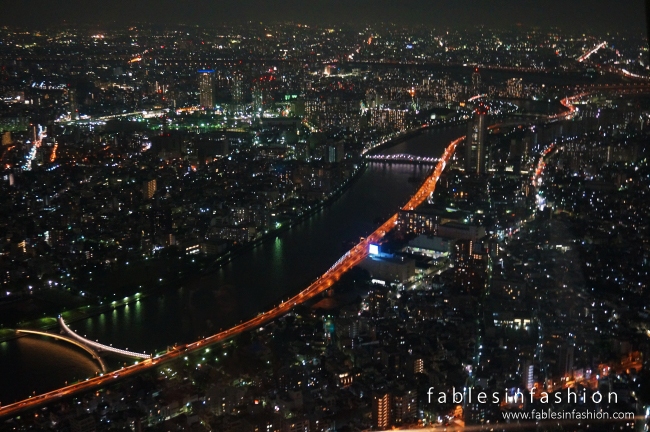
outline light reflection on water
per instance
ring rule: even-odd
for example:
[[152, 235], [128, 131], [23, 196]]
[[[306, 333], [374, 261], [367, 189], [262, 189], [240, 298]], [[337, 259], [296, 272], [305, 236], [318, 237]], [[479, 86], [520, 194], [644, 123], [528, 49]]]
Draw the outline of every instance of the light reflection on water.
[[[3, 373], [0, 373], [0, 401], [3, 405], [26, 397], [34, 392], [38, 393], [65, 385], [66, 381], [71, 382], [91, 377], [100, 372], [99, 366], [84, 351], [65, 342], [47, 339], [37, 336], [27, 336], [2, 344], [2, 364], [11, 364], [12, 369], [3, 369]], [[21, 377], [17, 381], [16, 377]]]

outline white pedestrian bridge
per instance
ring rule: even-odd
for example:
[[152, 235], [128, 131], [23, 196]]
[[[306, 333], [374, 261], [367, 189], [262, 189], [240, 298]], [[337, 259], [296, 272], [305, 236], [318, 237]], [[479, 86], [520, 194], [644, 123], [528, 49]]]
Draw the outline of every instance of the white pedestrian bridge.
[[84, 350], [97, 360], [103, 372], [106, 372], [107, 367], [100, 355], [104, 353], [110, 353], [125, 357], [139, 359], [148, 359], [152, 357], [150, 354], [134, 352], [127, 349], [121, 349], [99, 343], [88, 339], [77, 334], [76, 332], [69, 328], [61, 316], [59, 316], [58, 321], [61, 332], [60, 334], [40, 330], [22, 329], [16, 330], [17, 334], [36, 335], [49, 337], [70, 343]]

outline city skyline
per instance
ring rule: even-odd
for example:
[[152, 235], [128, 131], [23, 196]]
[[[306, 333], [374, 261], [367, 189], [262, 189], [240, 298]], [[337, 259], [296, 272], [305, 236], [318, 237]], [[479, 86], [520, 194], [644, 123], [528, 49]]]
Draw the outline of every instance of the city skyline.
[[[222, 11], [223, 24], [200, 24], [214, 19], [209, 4], [198, 2], [193, 24], [96, 25], [90, 12], [60, 9], [71, 22], [30, 30], [17, 24], [0, 27], [0, 381], [0, 430], [105, 431], [342, 432], [399, 429], [554, 429], [558, 417], [567, 430], [642, 430], [650, 425], [650, 116], [650, 70], [645, 32], [541, 30], [523, 23], [500, 29], [449, 29], [410, 25], [319, 26], [287, 21], [236, 23], [237, 8]], [[177, 9], [157, 10], [142, 3], [99, 6], [95, 12], [109, 19], [115, 6], [139, 18], [174, 13], [177, 21], [193, 14]], [[489, 7], [513, 7], [502, 19], [527, 16], [504, 0]], [[257, 8], [268, 17], [291, 11], [289, 4], [271, 11]], [[545, 412], [539, 423], [511, 422]], [[364, 15], [358, 2], [344, 11]], [[328, 3], [341, 21], [343, 7]]]

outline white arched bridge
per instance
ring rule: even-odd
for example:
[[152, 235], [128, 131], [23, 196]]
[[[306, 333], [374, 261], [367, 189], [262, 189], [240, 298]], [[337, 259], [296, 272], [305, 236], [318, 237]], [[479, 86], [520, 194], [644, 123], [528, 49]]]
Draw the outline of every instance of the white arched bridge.
[[53, 333], [44, 331], [36, 330], [18, 329], [15, 333], [22, 334], [29, 334], [50, 337], [56, 339], [65, 341], [74, 345], [82, 349], [90, 354], [99, 364], [104, 374], [107, 370], [106, 364], [104, 362], [97, 352], [78, 341], [70, 337], [60, 334]]
[[29, 334], [49, 337], [70, 343], [82, 349], [90, 354], [99, 364], [103, 372], [107, 371], [106, 365], [100, 355], [102, 353], [110, 353], [130, 358], [141, 359], [148, 359], [152, 357], [150, 354], [140, 353], [105, 345], [88, 339], [79, 335], [67, 326], [62, 317], [58, 316], [58, 322], [61, 330], [61, 334], [38, 330], [20, 329], [16, 331], [19, 334]]

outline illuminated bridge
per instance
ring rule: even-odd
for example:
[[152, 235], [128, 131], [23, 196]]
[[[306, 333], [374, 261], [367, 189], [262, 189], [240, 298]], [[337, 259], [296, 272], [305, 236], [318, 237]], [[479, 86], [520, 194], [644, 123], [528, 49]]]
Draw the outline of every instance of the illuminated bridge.
[[75, 339], [61, 334], [52, 333], [44, 331], [20, 329], [15, 332], [21, 334], [29, 334], [49, 337], [67, 342], [72, 344], [82, 349], [90, 354], [99, 364], [101, 368], [104, 373], [108, 370], [103, 360], [96, 351]]
[[147, 359], [151, 358], [151, 355], [142, 353], [138, 353], [109, 346], [92, 341], [80, 336], [68, 327], [61, 316], [59, 316], [58, 320], [62, 333], [82, 344], [98, 352], [108, 352], [127, 357], [141, 359]]
[[589, 58], [592, 55], [602, 48], [606, 47], [607, 46], [607, 42], [602, 42], [593, 48], [584, 53], [584, 54], [577, 59], [578, 62], [583, 62]]
[[379, 154], [377, 155], [367, 155], [366, 158], [369, 161], [375, 162], [398, 163], [421, 164], [435, 164], [439, 162], [441, 158], [418, 156], [407, 154], [397, 154], [383, 155]]
[[[603, 84], [589, 84], [576, 86], [576, 89], [583, 92], [587, 92], [591, 94], [599, 92], [607, 92], [614, 91], [626, 93], [644, 93], [650, 90], [650, 83], [644, 82], [629, 82], [625, 83]], [[647, 77], [643, 77], [641, 78], [647, 79]]]

